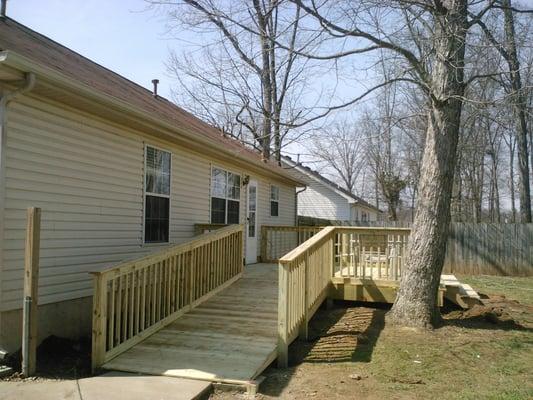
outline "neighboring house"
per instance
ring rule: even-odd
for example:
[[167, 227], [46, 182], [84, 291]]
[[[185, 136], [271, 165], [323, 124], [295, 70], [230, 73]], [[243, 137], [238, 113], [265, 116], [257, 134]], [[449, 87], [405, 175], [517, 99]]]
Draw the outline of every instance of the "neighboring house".
[[88, 272], [145, 254], [167, 244], [184, 242], [193, 236], [195, 223], [246, 224], [245, 257], [248, 263], [257, 262], [260, 225], [294, 225], [296, 217], [295, 202], [295, 187], [302, 184], [273, 162], [263, 162], [259, 155], [165, 99], [9, 18], [0, 18], [0, 194], [0, 350], [15, 351], [20, 342], [26, 215], [27, 206], [42, 208], [39, 290], [39, 335], [41, 339], [51, 334], [73, 338], [90, 334], [92, 282]]
[[289, 157], [282, 157], [282, 166], [296, 179], [305, 183], [306, 188], [298, 188], [297, 209], [298, 215], [316, 218], [344, 221], [372, 222], [381, 220], [382, 213], [379, 209], [362, 199], [354, 195], [318, 173], [303, 165], [294, 161]]

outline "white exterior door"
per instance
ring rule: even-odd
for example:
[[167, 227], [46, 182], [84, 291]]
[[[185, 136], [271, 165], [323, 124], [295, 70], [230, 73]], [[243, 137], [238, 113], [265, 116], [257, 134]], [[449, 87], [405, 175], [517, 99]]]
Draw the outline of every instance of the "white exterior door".
[[247, 211], [246, 234], [246, 264], [257, 263], [257, 231], [258, 233], [257, 224], [257, 182], [253, 180], [249, 182], [247, 190]]

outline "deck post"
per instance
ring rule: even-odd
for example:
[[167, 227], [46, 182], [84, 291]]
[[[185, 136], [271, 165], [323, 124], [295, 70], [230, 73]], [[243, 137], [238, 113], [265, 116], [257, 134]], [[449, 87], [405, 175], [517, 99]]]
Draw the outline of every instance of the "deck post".
[[261, 226], [260, 235], [261, 235], [260, 246], [260, 252], [259, 261], [262, 262], [267, 262], [267, 237], [268, 233], [267, 228], [266, 226]]
[[287, 267], [280, 263], [278, 269], [279, 278], [278, 287], [278, 330], [277, 361], [278, 368], [288, 368], [288, 327], [287, 323], [289, 303], [288, 296], [288, 291], [289, 287]]
[[309, 310], [308, 298], [309, 282], [309, 254], [308, 250], [305, 254], [305, 260], [303, 273], [304, 275], [303, 279], [304, 283], [303, 299], [304, 311], [303, 319], [300, 325], [299, 330], [299, 339], [306, 341], [308, 340], [308, 324], [309, 318], [308, 314]]
[[38, 318], [38, 288], [39, 266], [40, 232], [41, 208], [30, 207], [27, 211], [27, 226], [25, 248], [24, 283], [23, 331], [22, 350], [22, 372], [25, 377], [34, 375], [36, 368], [37, 328]]
[[91, 358], [91, 366], [93, 372], [104, 363], [106, 348], [106, 344], [107, 298], [107, 281], [104, 275], [96, 274], [94, 278], [93, 311], [92, 349]]

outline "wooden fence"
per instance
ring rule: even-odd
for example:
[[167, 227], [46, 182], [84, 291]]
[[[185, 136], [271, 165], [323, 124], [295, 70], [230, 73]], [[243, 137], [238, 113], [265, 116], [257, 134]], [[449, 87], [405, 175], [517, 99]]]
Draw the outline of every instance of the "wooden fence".
[[[445, 262], [444, 272], [471, 275], [531, 276], [533, 275], [533, 224], [475, 223], [451, 222]], [[341, 221], [338, 225], [347, 226], [361, 226], [359, 222]]]
[[455, 274], [478, 275], [483, 274], [490, 275], [533, 276], [533, 224], [504, 224], [482, 223], [465, 223], [453, 222], [450, 227], [444, 271]]
[[92, 367], [95, 369], [118, 355], [204, 301], [214, 294], [232, 283], [241, 276], [243, 267], [243, 225], [233, 225], [202, 235], [187, 243], [171, 246], [142, 258], [122, 263], [101, 271], [92, 272], [94, 279], [92, 346]]

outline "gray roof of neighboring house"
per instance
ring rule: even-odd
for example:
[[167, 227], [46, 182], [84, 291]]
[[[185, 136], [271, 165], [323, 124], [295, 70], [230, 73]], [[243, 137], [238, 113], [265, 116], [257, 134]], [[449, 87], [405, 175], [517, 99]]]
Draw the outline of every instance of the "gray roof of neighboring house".
[[293, 168], [295, 168], [302, 173], [321, 181], [324, 185], [329, 187], [333, 190], [340, 193], [341, 195], [354, 201], [355, 203], [365, 207], [373, 209], [378, 212], [382, 212], [380, 209], [342, 187], [336, 183], [328, 179], [319, 173], [306, 166], [301, 163], [294, 160], [288, 156], [282, 156], [282, 161], [287, 164]]

